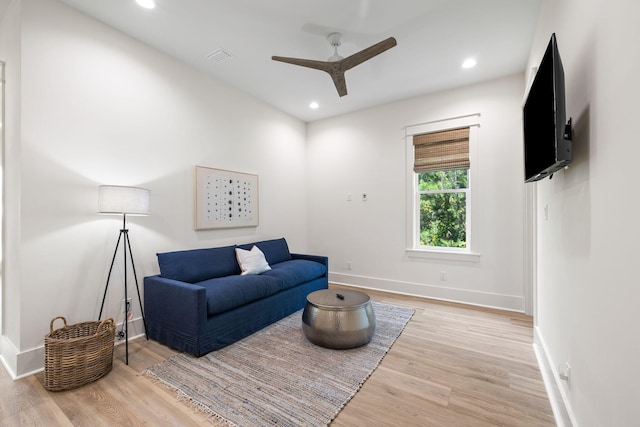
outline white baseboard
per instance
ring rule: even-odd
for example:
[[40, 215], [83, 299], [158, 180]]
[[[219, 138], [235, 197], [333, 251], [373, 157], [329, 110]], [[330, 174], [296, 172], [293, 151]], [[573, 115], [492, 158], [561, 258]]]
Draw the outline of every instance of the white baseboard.
[[[17, 380], [39, 372], [44, 369], [44, 360], [45, 354], [44, 344], [34, 348], [22, 351], [19, 351], [11, 341], [5, 335], [0, 338], [0, 361], [12, 379]], [[141, 317], [129, 321], [129, 340], [145, 336], [144, 331], [144, 325]], [[116, 325], [116, 340], [115, 345], [123, 344], [124, 340], [118, 340], [117, 333], [122, 327], [122, 323]]]
[[18, 351], [11, 341], [7, 336], [4, 335], [0, 337], [0, 361], [11, 378], [14, 380], [16, 379], [17, 361], [16, 363]]
[[395, 293], [479, 306], [493, 308], [524, 313], [525, 309], [525, 301], [524, 296], [517, 296], [483, 292], [479, 292], [465, 289], [460, 289], [384, 279], [329, 272], [329, 282], [334, 283]]
[[560, 381], [557, 369], [551, 358], [544, 340], [537, 327], [534, 327], [534, 342], [533, 346], [545, 386], [552, 408], [556, 422], [558, 427], [578, 427], [562, 383]]
[[44, 363], [44, 346], [37, 347], [23, 351], [19, 351], [8, 337], [2, 335], [2, 353], [0, 357], [2, 364], [12, 379], [17, 380], [29, 376], [42, 370]]
[[[141, 317], [130, 320], [128, 323], [129, 332], [129, 341], [145, 336], [144, 328], [144, 324]], [[116, 323], [116, 329], [115, 346], [120, 345], [125, 343], [124, 339], [119, 339], [118, 335], [118, 331], [122, 330], [124, 322]]]

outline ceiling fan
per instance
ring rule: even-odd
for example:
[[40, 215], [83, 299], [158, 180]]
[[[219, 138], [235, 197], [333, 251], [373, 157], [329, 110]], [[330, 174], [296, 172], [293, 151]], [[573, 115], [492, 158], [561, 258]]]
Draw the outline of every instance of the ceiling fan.
[[337, 50], [341, 43], [341, 33], [331, 33], [327, 38], [329, 42], [334, 48], [334, 54], [326, 61], [321, 61], [286, 57], [276, 56], [272, 56], [272, 60], [283, 62], [315, 69], [327, 72], [331, 76], [340, 97], [347, 95], [346, 81], [344, 74], [346, 71], [372, 58], [397, 45], [396, 39], [391, 37], [362, 50], [345, 58], [339, 55]]

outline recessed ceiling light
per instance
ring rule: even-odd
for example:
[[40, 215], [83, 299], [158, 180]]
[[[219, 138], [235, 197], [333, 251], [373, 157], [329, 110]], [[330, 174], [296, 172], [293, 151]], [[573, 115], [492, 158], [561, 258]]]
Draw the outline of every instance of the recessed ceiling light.
[[463, 62], [462, 67], [466, 69], [475, 67], [477, 63], [475, 59], [471, 58], [468, 58]]
[[156, 5], [155, 4], [154, 0], [136, 0], [136, 3], [140, 6], [147, 9], [154, 9]]
[[319, 108], [319, 104], [318, 103], [314, 101], [315, 102], [311, 102], [309, 106], [311, 109], [315, 109]]

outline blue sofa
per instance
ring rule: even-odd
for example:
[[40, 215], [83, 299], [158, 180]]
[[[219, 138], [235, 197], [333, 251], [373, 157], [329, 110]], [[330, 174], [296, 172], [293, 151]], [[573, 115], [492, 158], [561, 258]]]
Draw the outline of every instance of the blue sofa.
[[[290, 253], [286, 240], [282, 238], [234, 246], [178, 251], [157, 254], [160, 274], [144, 278], [144, 308], [148, 337], [171, 347], [198, 357], [237, 341], [304, 307], [307, 295], [314, 291], [328, 288], [328, 257]], [[262, 251], [271, 269], [256, 275], [241, 275], [241, 269], [236, 258], [235, 248], [249, 250], [255, 245]]]

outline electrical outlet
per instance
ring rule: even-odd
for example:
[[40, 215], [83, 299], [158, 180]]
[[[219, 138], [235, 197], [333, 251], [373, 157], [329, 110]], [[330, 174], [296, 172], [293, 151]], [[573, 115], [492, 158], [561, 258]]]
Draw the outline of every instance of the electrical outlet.
[[132, 311], [132, 299], [128, 297], [125, 303], [125, 299], [122, 299], [121, 306], [121, 312], [124, 313], [128, 313]]
[[560, 379], [564, 381], [570, 381], [571, 373], [571, 368], [569, 362], [565, 362], [559, 366], [559, 370], [558, 374]]

